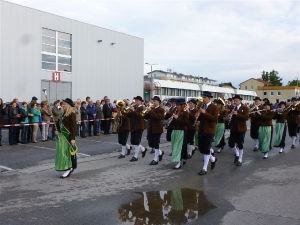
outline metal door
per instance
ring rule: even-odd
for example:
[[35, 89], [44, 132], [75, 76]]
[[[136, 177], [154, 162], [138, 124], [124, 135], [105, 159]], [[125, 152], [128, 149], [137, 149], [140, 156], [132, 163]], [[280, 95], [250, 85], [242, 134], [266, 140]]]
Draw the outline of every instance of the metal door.
[[[56, 100], [61, 100], [67, 98], [73, 99], [72, 98], [72, 83], [70, 82], [56, 82], [44, 80], [42, 80], [41, 86], [43, 90], [43, 88], [47, 88], [48, 99], [51, 105]], [[46, 100], [45, 96], [46, 95], [42, 94], [42, 100]]]

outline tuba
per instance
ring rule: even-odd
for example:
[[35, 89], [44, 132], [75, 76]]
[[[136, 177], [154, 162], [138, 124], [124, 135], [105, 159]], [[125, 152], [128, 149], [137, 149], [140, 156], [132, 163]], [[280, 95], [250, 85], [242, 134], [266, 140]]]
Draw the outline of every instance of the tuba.
[[126, 105], [124, 101], [122, 100], [118, 100], [116, 103], [116, 107], [118, 108], [118, 112], [114, 119], [114, 127], [118, 129], [122, 124], [122, 115], [121, 111], [125, 108]]
[[203, 104], [203, 98], [202, 97], [198, 97], [197, 99], [197, 103], [196, 108], [197, 109], [199, 110]]

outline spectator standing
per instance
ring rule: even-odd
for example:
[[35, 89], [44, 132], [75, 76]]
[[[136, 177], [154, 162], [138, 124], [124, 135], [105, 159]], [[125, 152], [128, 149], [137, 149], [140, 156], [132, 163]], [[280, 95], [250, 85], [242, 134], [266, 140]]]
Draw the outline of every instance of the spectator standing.
[[110, 124], [111, 126], [112, 111], [109, 105], [110, 105], [110, 101], [111, 100], [107, 99], [106, 98], [105, 103], [103, 106], [103, 113], [105, 121], [102, 121], [105, 123], [104, 128], [104, 134], [107, 135], [109, 134]]
[[82, 101], [80, 110], [81, 112], [81, 124], [82, 128], [81, 133], [81, 137], [85, 138], [87, 137], [86, 135], [87, 121], [85, 120], [88, 120], [88, 110], [86, 108], [86, 102], [84, 101]]
[[28, 111], [27, 106], [27, 102], [22, 102], [22, 106], [20, 110], [20, 124], [24, 125], [21, 128], [21, 144], [26, 144], [27, 142], [27, 136], [29, 125]]
[[[87, 105], [88, 115], [88, 120], [92, 120], [88, 122], [89, 126], [89, 136], [93, 136], [94, 135], [95, 136], [97, 135], [96, 130], [95, 124], [96, 114], [97, 112], [93, 102], [93, 100], [91, 100], [87, 103], [90, 103]], [[92, 134], [92, 125], [93, 127], [93, 135]]]
[[[103, 120], [104, 118], [103, 109], [104, 103], [105, 105], [105, 100], [101, 100], [101, 104], [102, 114], [102, 118]], [[101, 123], [101, 133], [104, 133], [105, 127], [104, 129], [105, 122], [102, 120]]]
[[[30, 124], [31, 120], [31, 119], [33, 115], [31, 112], [32, 106], [32, 104], [37, 103], [37, 99], [38, 101], [37, 97], [33, 96], [31, 101], [30, 104], [27, 105], [27, 109], [29, 122]], [[28, 129], [27, 138], [27, 142], [31, 142], [32, 140], [33, 127], [31, 126], [29, 126]]]
[[[14, 124], [18, 124], [19, 122], [20, 115], [18, 111], [18, 108], [16, 107], [17, 103], [12, 101], [11, 106], [8, 111], [9, 124], [13, 125]], [[16, 136], [17, 128], [16, 126], [10, 126], [9, 129], [9, 144], [12, 145], [17, 144]]]
[[0, 97], [0, 146], [2, 146], [2, 129], [1, 125], [4, 125], [4, 115], [6, 115], [6, 105], [3, 104], [3, 101]]
[[41, 104], [41, 109], [42, 123], [43, 121], [42, 128], [42, 134], [43, 142], [47, 141], [48, 139], [49, 124], [51, 119], [51, 116], [50, 109], [47, 102], [45, 101], [44, 100]]
[[[60, 106], [60, 100], [56, 100], [54, 103], [54, 105], [52, 109], [52, 113], [53, 117], [52, 119], [54, 124], [55, 122], [56, 123], [58, 127], [58, 121], [60, 117], [61, 112], [60, 111], [58, 107]], [[55, 126], [53, 123], [52, 127], [52, 140], [54, 140], [55, 136]]]
[[103, 117], [102, 106], [100, 100], [97, 100], [96, 103], [96, 130], [97, 136], [100, 136], [101, 134], [101, 120]]
[[[15, 138], [17, 143], [20, 143], [19, 139], [20, 135], [20, 128], [21, 130], [20, 126], [17, 126], [16, 129], [16, 136]], [[15, 98], [16, 99], [12, 99], [14, 100], [12, 101], [16, 103], [16, 107], [19, 115], [20, 113], [20, 106], [19, 99]], [[21, 123], [20, 122], [20, 118], [18, 118], [18, 120], [17, 124]]]
[[76, 137], [79, 138], [80, 136], [80, 131], [81, 117], [81, 113], [80, 109], [81, 105], [81, 101], [80, 100], [76, 100], [78, 101], [74, 102], [74, 111], [76, 115], [76, 125], [77, 123], [76, 132]]
[[40, 110], [38, 110], [38, 106], [37, 103], [32, 103], [31, 110], [31, 114], [33, 114], [33, 116], [31, 118], [31, 123], [33, 123], [32, 141], [33, 143], [37, 143], [36, 136], [37, 138], [37, 133], [39, 126], [38, 127], [39, 123], [39, 118], [41, 114]]

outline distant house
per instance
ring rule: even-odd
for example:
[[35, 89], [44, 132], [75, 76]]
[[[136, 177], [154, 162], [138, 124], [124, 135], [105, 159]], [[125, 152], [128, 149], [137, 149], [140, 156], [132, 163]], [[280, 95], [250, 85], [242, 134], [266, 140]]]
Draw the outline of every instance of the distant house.
[[267, 82], [260, 78], [251, 78], [239, 84], [240, 88], [238, 89], [243, 90], [253, 91], [257, 92], [259, 86], [274, 86], [274, 85], [268, 82]]

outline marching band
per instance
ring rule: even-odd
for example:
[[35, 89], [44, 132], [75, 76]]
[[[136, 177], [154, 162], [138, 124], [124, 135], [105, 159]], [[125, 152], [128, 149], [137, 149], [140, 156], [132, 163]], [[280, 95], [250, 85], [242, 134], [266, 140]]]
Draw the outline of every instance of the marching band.
[[164, 152], [159, 149], [161, 134], [164, 133], [163, 128], [165, 122], [166, 134], [166, 140], [171, 143], [171, 162], [176, 163], [172, 169], [181, 169], [194, 154], [197, 148], [203, 155], [203, 166], [198, 175], [206, 175], [209, 162], [211, 171], [215, 168], [217, 160], [214, 154], [214, 150], [212, 144], [215, 142], [216, 153], [220, 153], [226, 144], [225, 139], [226, 130], [228, 134], [228, 146], [234, 151], [234, 164], [237, 166], [242, 166], [244, 150], [244, 141], [247, 130], [247, 122], [250, 118], [250, 137], [254, 140], [255, 144], [253, 151], [261, 151], [263, 154], [263, 159], [267, 159], [269, 151], [272, 149], [273, 125], [273, 120], [275, 120], [275, 134], [273, 146], [279, 148], [279, 153], [282, 153], [285, 147], [285, 141], [287, 129], [292, 140], [292, 144], [291, 148], [295, 148], [295, 143], [297, 136], [297, 132], [300, 122], [300, 107], [299, 103], [295, 97], [291, 99], [291, 104], [287, 107], [285, 102], [279, 102], [275, 109], [268, 99], [263, 99], [263, 104], [258, 96], [253, 99], [253, 105], [250, 107], [242, 103], [242, 98], [238, 95], [228, 98], [226, 104], [224, 99], [220, 98], [210, 101], [213, 97], [210, 92], [204, 91], [202, 96], [196, 99], [192, 99], [186, 102], [185, 98], [173, 98], [169, 99], [170, 108], [164, 110], [161, 106], [161, 99], [157, 96], [152, 97], [152, 104], [147, 107], [142, 106], [144, 101], [140, 96], [134, 97], [134, 103], [128, 106], [125, 101], [121, 100], [117, 101], [118, 112], [115, 121], [117, 127], [119, 144], [123, 147], [119, 159], [125, 158], [125, 150], [130, 155], [130, 150], [127, 141], [130, 132], [131, 137], [130, 141], [134, 148], [134, 155], [129, 162], [138, 161], [138, 155], [141, 150], [143, 158], [146, 154], [147, 148], [141, 145], [142, 134], [146, 124], [148, 124], [147, 131], [148, 146], [154, 150], [154, 158], [149, 165], [157, 165], [162, 159]]

